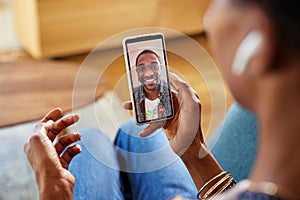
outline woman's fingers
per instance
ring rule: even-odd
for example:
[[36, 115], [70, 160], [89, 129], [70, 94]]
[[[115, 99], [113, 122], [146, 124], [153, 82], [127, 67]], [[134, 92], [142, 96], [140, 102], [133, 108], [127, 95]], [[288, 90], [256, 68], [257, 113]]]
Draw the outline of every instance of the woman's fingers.
[[132, 110], [133, 109], [132, 104], [132, 102], [130, 101], [125, 102], [123, 103], [123, 107], [127, 110]]
[[62, 112], [61, 108], [55, 108], [53, 109], [47, 113], [41, 121], [42, 122], [46, 122], [50, 120], [55, 121], [60, 118], [61, 118], [62, 114]]
[[42, 125], [40, 122], [41, 126], [37, 128], [35, 128], [34, 134], [28, 139], [24, 146], [24, 152], [25, 152], [30, 163], [35, 172], [39, 172], [43, 169], [48, 169], [55, 170], [60, 165], [59, 163], [58, 156], [53, 146], [52, 142], [51, 142], [46, 134], [46, 127]]
[[191, 100], [195, 102], [199, 103], [199, 99], [195, 91], [187, 82], [183, 80], [177, 75], [173, 73], [169, 73], [170, 81], [170, 83], [173, 88], [177, 93], [178, 94], [177, 97], [181, 99], [178, 100], [184, 100], [186, 101]]
[[80, 145], [76, 144], [75, 145], [68, 147], [61, 157], [60, 156], [60, 161], [62, 165], [65, 169], [68, 169], [68, 167], [71, 161], [77, 154], [81, 152], [82, 149], [81, 149]]
[[67, 134], [59, 138], [57, 142], [54, 146], [58, 155], [60, 155], [66, 147], [70, 145], [75, 142], [79, 141], [81, 138], [81, 137], [80, 133], [71, 133]]
[[170, 143], [173, 149], [178, 155], [182, 155], [189, 147], [192, 143], [196, 136], [199, 130], [201, 115], [200, 117], [201, 106], [200, 102], [195, 92], [189, 85], [189, 84], [184, 81], [174, 74], [170, 73], [170, 82], [173, 87], [177, 92], [177, 97], [179, 102], [180, 110], [179, 125], [176, 134]]
[[150, 135], [155, 131], [160, 128], [162, 128], [165, 123], [165, 121], [156, 121], [158, 122], [153, 122], [149, 124], [146, 128], [142, 130], [139, 134], [140, 137], [146, 137]]
[[71, 114], [66, 116], [65, 116], [61, 118], [54, 122], [51, 120], [47, 122], [46, 122], [48, 130], [47, 135], [52, 142], [58, 134], [65, 129], [79, 120], [79, 116], [75, 114]]
[[[51, 176], [61, 175], [62, 166], [67, 169], [72, 158], [81, 152], [81, 147], [78, 145], [73, 146], [68, 148], [69, 145], [76, 141], [80, 140], [80, 134], [76, 133], [67, 135], [60, 138], [57, 144], [53, 145], [53, 141], [58, 134], [67, 127], [73, 124], [80, 119], [78, 115], [69, 115], [62, 118], [62, 110], [58, 108], [50, 111], [35, 127], [31, 136], [24, 145], [24, 151], [33, 169], [37, 173], [41, 173], [44, 177], [47, 172]], [[75, 179], [70, 173], [69, 175], [65, 176], [74, 184]], [[62, 153], [66, 147], [66, 152]], [[60, 157], [60, 153], [62, 156]]]

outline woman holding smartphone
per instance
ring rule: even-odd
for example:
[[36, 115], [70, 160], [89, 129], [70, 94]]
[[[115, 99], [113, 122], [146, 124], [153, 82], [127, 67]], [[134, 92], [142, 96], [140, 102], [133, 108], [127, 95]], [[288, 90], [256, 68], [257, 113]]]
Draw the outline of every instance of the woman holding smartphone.
[[[188, 160], [191, 165], [198, 173], [200, 182], [196, 183], [200, 191], [198, 197], [204, 199], [214, 198], [220, 200], [226, 199], [230, 200], [275, 199], [300, 199], [299, 184], [300, 174], [300, 125], [299, 121], [300, 115], [300, 40], [299, 36], [300, 32], [299, 15], [300, 5], [298, 1], [268, 0], [261, 1], [253, 0], [213, 0], [205, 16], [204, 25], [210, 47], [217, 63], [234, 96], [239, 103], [253, 111], [259, 120], [259, 145], [255, 164], [249, 179], [241, 182], [234, 186], [231, 176], [220, 168], [202, 140], [200, 127], [195, 132], [195, 127], [198, 127], [198, 121], [193, 121], [189, 116], [194, 115], [199, 116], [199, 102], [187, 84], [181, 81], [175, 76], [171, 76], [170, 81], [177, 90], [181, 115], [170, 122], [169, 127], [165, 127], [172, 147], [182, 158]], [[59, 158], [56, 152], [61, 153], [64, 146], [69, 144], [79, 139], [77, 134], [69, 135], [54, 147], [51, 142], [57, 133], [75, 121], [79, 118], [75, 116], [61, 118], [61, 111], [55, 110], [47, 115], [36, 129], [34, 134], [25, 146], [25, 151], [35, 172], [41, 199], [64, 199], [73, 199], [74, 177], [63, 167], [67, 167], [71, 160], [81, 149], [77, 146], [73, 146]], [[154, 123], [150, 125], [141, 132], [141, 136], [149, 135], [160, 126]], [[149, 199], [157, 194], [148, 193]], [[153, 185], [160, 181], [161, 177], [158, 177]], [[163, 191], [164, 187], [158, 188], [157, 192]], [[126, 107], [130, 107], [129, 103]]]

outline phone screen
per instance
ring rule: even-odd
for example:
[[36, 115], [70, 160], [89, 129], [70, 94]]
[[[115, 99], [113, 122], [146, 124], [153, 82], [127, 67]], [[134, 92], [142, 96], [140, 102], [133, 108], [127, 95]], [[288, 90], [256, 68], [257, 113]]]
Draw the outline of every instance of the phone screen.
[[161, 33], [154, 33], [156, 34], [142, 35], [123, 39], [123, 47], [127, 71], [128, 79], [135, 118], [137, 124], [149, 123], [153, 121], [171, 118], [173, 114], [172, 97], [169, 83], [167, 63], [166, 52], [164, 37]]

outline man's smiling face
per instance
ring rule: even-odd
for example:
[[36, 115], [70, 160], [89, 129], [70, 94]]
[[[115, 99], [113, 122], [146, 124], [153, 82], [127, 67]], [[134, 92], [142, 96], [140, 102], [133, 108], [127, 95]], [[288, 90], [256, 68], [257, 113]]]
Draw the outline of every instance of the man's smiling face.
[[160, 75], [160, 63], [159, 59], [155, 54], [151, 53], [146, 53], [139, 56], [137, 62], [136, 61], [137, 66], [136, 70], [137, 72], [138, 78], [142, 85], [144, 85], [145, 89], [149, 90], [150, 91], [157, 90], [157, 87], [159, 83]]

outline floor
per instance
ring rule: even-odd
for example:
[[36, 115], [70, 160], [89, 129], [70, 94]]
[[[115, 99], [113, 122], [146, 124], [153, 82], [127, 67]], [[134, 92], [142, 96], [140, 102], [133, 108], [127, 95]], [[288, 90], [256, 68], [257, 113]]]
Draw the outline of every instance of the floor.
[[[232, 104], [233, 100], [226, 86], [220, 76], [218, 69], [206, 50], [208, 50], [204, 36], [198, 35], [191, 38], [194, 44], [199, 44], [194, 51], [187, 40], [181, 39], [167, 41], [168, 56], [170, 71], [175, 72], [188, 81], [198, 94], [202, 103], [202, 124], [206, 140], [212, 135], [222, 120], [228, 108]], [[108, 134], [113, 140], [115, 131], [122, 122], [129, 118], [128, 113], [123, 110], [121, 106], [122, 101], [129, 100], [127, 85], [127, 81], [122, 54], [118, 49], [104, 51], [93, 52], [89, 59], [85, 59], [87, 55], [78, 55], [60, 59], [62, 60], [73, 61], [81, 63], [87, 66], [91, 66], [95, 69], [101, 69], [103, 73], [103, 78], [107, 79], [109, 83], [109, 92], [102, 98], [94, 103], [73, 111], [80, 114], [82, 119], [77, 128], [87, 126], [95, 126], [101, 129]], [[32, 172], [23, 153], [23, 145], [29, 135], [36, 121], [5, 127], [0, 129], [0, 200], [20, 199], [29, 200], [38, 199], [37, 194], [37, 190]], [[12, 1], [8, 0], [0, 0], [0, 62], [4, 62], [16, 60], [32, 59], [18, 44], [13, 35], [12, 18], [12, 14], [9, 9]], [[107, 57], [113, 55], [116, 59], [103, 69], [101, 58]], [[114, 123], [113, 128], [106, 126]], [[97, 117], [91, 116], [91, 112]]]

